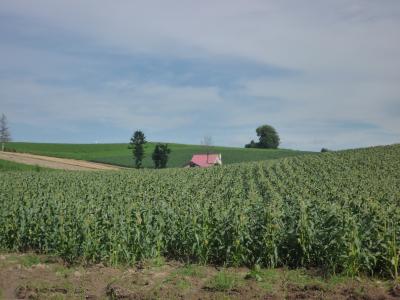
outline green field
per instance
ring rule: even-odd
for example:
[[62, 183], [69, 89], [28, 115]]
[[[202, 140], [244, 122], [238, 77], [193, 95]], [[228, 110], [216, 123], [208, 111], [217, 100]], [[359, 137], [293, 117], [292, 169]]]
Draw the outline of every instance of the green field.
[[[18, 152], [23, 152], [57, 157], [78, 159], [117, 165], [128, 167], [133, 167], [132, 153], [127, 144], [58, 144], [30, 143], [15, 142], [6, 144], [8, 148], [14, 149]], [[211, 152], [221, 153], [224, 164], [274, 159], [283, 157], [294, 156], [310, 153], [309, 152], [281, 149], [274, 150], [270, 149], [251, 149], [227, 147], [216, 147], [210, 147]], [[169, 144], [171, 151], [168, 167], [181, 167], [190, 160], [193, 154], [206, 152], [204, 146], [179, 144]], [[151, 154], [154, 149], [155, 143], [148, 143], [146, 146], [146, 157], [143, 163], [144, 167], [154, 167], [153, 163], [151, 159]]]
[[0, 184], [0, 249], [11, 251], [33, 250], [38, 252], [59, 255], [67, 261], [105, 262], [110, 264], [129, 263], [162, 256], [176, 260], [237, 266], [258, 264], [267, 267], [287, 266], [291, 267], [320, 268], [331, 273], [343, 273], [348, 275], [369, 274], [398, 278], [400, 258], [400, 145], [394, 145], [249, 163], [203, 169], [136, 170], [112, 172], [5, 172]]
[[0, 172], [11, 171], [42, 171], [46, 169], [38, 166], [36, 166], [28, 165], [0, 159]]

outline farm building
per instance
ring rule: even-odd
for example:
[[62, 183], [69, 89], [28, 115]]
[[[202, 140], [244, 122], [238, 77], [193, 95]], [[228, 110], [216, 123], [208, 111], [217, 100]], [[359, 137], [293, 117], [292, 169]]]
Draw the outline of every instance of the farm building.
[[202, 168], [209, 167], [217, 165], [222, 165], [222, 158], [221, 154], [196, 154], [194, 155], [193, 155], [191, 160], [187, 165], [186, 163], [185, 167], [200, 167]]

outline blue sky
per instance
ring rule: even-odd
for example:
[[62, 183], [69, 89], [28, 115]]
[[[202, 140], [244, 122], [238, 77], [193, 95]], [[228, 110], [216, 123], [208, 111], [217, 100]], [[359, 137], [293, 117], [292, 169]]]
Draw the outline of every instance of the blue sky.
[[143, 129], [149, 140], [198, 144], [204, 135], [211, 135], [216, 145], [241, 146], [255, 138], [255, 127], [265, 123], [273, 125], [281, 135], [282, 147], [317, 151], [323, 147], [339, 149], [400, 142], [400, 2], [396, 0], [372, 1], [363, 0], [301, 1], [175, 1], [127, 1], [79, 0], [65, 1], [40, 0], [33, 2], [14, 0], [1, 0], [0, 5], [0, 113], [7, 114], [14, 140], [45, 142], [127, 142], [135, 129]]

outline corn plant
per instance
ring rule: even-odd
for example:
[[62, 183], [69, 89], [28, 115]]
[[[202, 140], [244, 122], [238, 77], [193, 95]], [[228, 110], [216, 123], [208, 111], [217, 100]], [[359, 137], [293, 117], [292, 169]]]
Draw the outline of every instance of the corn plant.
[[10, 251], [32, 251], [59, 255], [69, 262], [84, 261], [88, 263], [102, 262], [110, 264], [133, 264], [141, 260], [163, 256], [173, 259], [223, 265], [323, 267], [333, 272], [379, 274], [398, 278], [400, 257], [400, 144], [316, 155], [287, 158], [274, 161], [246, 163], [207, 169], [132, 170], [116, 172], [4, 172], [0, 174], [0, 249]]

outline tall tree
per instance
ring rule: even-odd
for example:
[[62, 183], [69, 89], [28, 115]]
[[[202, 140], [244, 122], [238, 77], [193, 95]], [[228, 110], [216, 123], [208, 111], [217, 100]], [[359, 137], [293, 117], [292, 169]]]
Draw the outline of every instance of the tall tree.
[[144, 146], [147, 142], [145, 136], [143, 132], [139, 130], [136, 130], [130, 140], [130, 143], [129, 148], [132, 149], [134, 161], [135, 161], [135, 167], [137, 168], [141, 168], [142, 166], [142, 161], [145, 156], [144, 153]]
[[257, 142], [257, 143], [252, 140], [250, 143], [245, 145], [245, 148], [270, 148], [274, 149], [278, 148], [278, 147], [280, 143], [280, 139], [278, 134], [274, 127], [273, 127], [269, 125], [262, 125], [256, 129], [257, 136], [259, 137], [259, 142]]
[[201, 144], [207, 147], [209, 147], [213, 145], [213, 141], [212, 136], [208, 135], [205, 135], [201, 141]]
[[208, 161], [209, 156], [211, 149], [212, 144], [213, 146], [213, 141], [212, 136], [208, 135], [205, 135], [202, 140], [201, 143], [205, 148], [205, 149], [207, 156], [207, 163]]
[[274, 149], [278, 148], [280, 141], [279, 135], [278, 134], [274, 127], [273, 127], [269, 125], [262, 125], [256, 129], [257, 136], [259, 137], [259, 141], [258, 146], [260, 148], [270, 148]]
[[152, 155], [152, 158], [154, 162], [155, 168], [165, 168], [167, 164], [168, 160], [169, 157], [168, 157], [171, 151], [168, 147], [168, 144], [164, 144], [158, 143], [156, 146]]
[[7, 119], [4, 113], [1, 117], [0, 120], [0, 136], [1, 148], [3, 152], [5, 148], [5, 143], [11, 141], [11, 136], [8, 125]]

